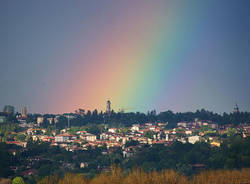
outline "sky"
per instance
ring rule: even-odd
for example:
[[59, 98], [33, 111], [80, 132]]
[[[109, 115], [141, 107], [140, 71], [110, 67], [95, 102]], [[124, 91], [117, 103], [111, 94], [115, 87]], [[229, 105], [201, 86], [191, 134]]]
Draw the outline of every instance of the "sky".
[[84, 1], [50, 0], [37, 1], [29, 0], [1, 0], [0, 6], [0, 110], [7, 104], [15, 106], [18, 111], [25, 105], [30, 113], [57, 113], [72, 112], [79, 108], [105, 110], [107, 100], [111, 100], [111, 105], [114, 110], [137, 111], [146, 112], [154, 109], [158, 112], [170, 110], [177, 112], [195, 111], [202, 108], [219, 113], [233, 111], [233, 107], [237, 102], [241, 111], [250, 111], [250, 1], [212, 0], [207, 1], [193, 0], [188, 1], [174, 0], [165, 1], [139, 0], [128, 1], [116, 0], [88, 0]]

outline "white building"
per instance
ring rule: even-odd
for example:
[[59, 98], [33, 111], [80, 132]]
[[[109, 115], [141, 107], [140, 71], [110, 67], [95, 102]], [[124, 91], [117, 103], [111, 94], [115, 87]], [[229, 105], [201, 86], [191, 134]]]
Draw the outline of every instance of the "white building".
[[138, 124], [133, 124], [131, 128], [131, 131], [136, 132], [134, 131], [139, 131], [139, 129], [140, 125]]
[[66, 134], [58, 134], [60, 135], [56, 135], [55, 138], [55, 142], [66, 142], [70, 139], [70, 135]]
[[188, 137], [188, 142], [192, 144], [196, 143], [196, 142], [200, 141], [200, 136], [192, 136]]
[[58, 123], [59, 121], [60, 116], [55, 116], [54, 121], [54, 123]]
[[87, 141], [96, 141], [96, 135], [88, 133], [86, 133], [81, 135], [80, 134], [80, 138]]
[[109, 127], [108, 132], [116, 133], [117, 129], [115, 128], [110, 128]]
[[0, 116], [0, 123], [5, 123], [7, 118], [4, 116]]
[[186, 130], [185, 133], [187, 135], [191, 135], [192, 133], [192, 131], [190, 130]]
[[169, 141], [169, 134], [166, 134], [166, 141]]
[[177, 139], [178, 141], [183, 143], [184, 145], [186, 143], [186, 139], [182, 137], [182, 138]]
[[42, 122], [43, 124], [44, 118], [40, 116], [41, 117], [37, 117], [37, 123], [39, 126]]
[[89, 141], [96, 141], [96, 135], [95, 135], [88, 133], [86, 136], [86, 140]]
[[47, 119], [51, 125], [53, 122], [53, 118], [51, 117], [52, 118], [47, 118]]
[[187, 127], [187, 122], [178, 122], [177, 125], [179, 127]]
[[80, 168], [84, 168], [88, 167], [88, 163], [86, 162], [81, 162], [80, 164]]

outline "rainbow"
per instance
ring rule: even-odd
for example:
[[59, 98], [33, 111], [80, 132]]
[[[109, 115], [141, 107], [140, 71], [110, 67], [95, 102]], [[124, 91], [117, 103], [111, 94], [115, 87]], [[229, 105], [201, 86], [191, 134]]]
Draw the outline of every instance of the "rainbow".
[[[179, 70], [181, 66], [185, 67], [184, 61], [188, 51], [188, 45], [185, 44], [193, 38], [188, 38], [184, 31], [185, 21], [183, 18], [183, 10], [178, 11], [170, 4], [166, 7], [162, 7], [162, 3], [147, 4], [145, 3], [142, 8], [136, 5], [132, 8], [127, 9], [119, 15], [111, 25], [102, 27], [100, 35], [96, 35], [87, 41], [87, 48], [85, 42], [82, 49], [77, 49], [78, 53], [70, 60], [74, 60], [69, 73], [70, 79], [64, 79], [72, 84], [62, 91], [63, 93], [55, 95], [55, 98], [60, 99], [59, 111], [63, 111], [67, 105], [69, 111], [79, 108], [104, 110], [105, 106], [106, 100], [110, 99], [114, 110], [122, 108], [135, 109], [139, 111], [145, 111], [157, 108], [157, 104], [162, 104], [162, 97], [172, 93], [170, 89], [176, 81], [175, 79], [182, 71]], [[67, 63], [70, 67], [71, 62]]]

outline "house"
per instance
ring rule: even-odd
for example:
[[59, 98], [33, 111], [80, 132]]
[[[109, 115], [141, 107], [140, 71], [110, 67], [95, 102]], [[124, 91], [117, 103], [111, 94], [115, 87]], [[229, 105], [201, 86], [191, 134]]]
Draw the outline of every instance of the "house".
[[134, 134], [135, 136], [140, 137], [143, 135], [142, 133], [138, 132]]
[[200, 141], [200, 136], [192, 136], [188, 137], [188, 142], [192, 144], [196, 143], [196, 142]]
[[33, 135], [32, 138], [33, 141], [39, 141], [37, 140], [45, 141], [49, 142], [51, 140], [48, 140], [48, 136], [46, 135]]
[[242, 135], [243, 138], [250, 137], [250, 133], [248, 132], [243, 132]]
[[54, 123], [58, 123], [59, 122], [60, 116], [55, 116], [54, 119]]
[[165, 137], [166, 137], [165, 140], [168, 141], [169, 141], [169, 134], [167, 133], [166, 132]]
[[203, 125], [204, 126], [208, 126], [208, 123], [207, 122], [203, 122], [202, 126]]
[[52, 137], [45, 136], [41, 137], [41, 140], [45, 142], [49, 142], [53, 140], [55, 138], [53, 137]]
[[145, 126], [152, 126], [152, 122], [147, 122], [149, 123], [145, 123]]
[[163, 131], [166, 135], [167, 134], [171, 133], [171, 130], [165, 130]]
[[192, 166], [193, 170], [199, 170], [200, 171], [206, 169], [207, 166], [204, 164], [193, 164]]
[[147, 144], [148, 142], [148, 138], [144, 137], [139, 137], [141, 138], [138, 138], [139, 143], [143, 144]]
[[105, 133], [100, 134], [100, 139], [103, 140], [115, 140], [120, 141], [118, 140], [122, 139], [122, 134], [118, 133], [107, 132]]
[[150, 126], [149, 125], [149, 130], [154, 131], [155, 131], [156, 127], [157, 126], [152, 126], [154, 125]]
[[39, 139], [38, 135], [33, 135], [32, 138], [33, 141], [38, 141]]
[[158, 123], [158, 126], [162, 127], [166, 127], [168, 123]]
[[81, 135], [80, 134], [80, 138], [87, 141], [96, 141], [96, 135], [88, 133], [86, 133]]
[[51, 124], [53, 123], [54, 118], [50, 117], [51, 118], [47, 118], [48, 122]]
[[183, 121], [185, 122], [178, 122], [177, 125], [179, 127], [187, 127], [187, 122]]
[[100, 135], [100, 139], [103, 140], [108, 139], [108, 135], [105, 133], [101, 133]]
[[77, 135], [78, 134], [82, 135], [87, 133], [87, 131], [77, 131]]
[[243, 126], [244, 132], [250, 133], [250, 126]]
[[88, 167], [88, 162], [81, 162], [80, 164], [80, 168], [84, 168]]
[[131, 128], [131, 130], [132, 132], [139, 131], [140, 125], [138, 124], [133, 124]]
[[139, 145], [135, 146], [130, 146], [124, 149], [123, 152], [123, 157], [126, 158], [133, 156], [135, 153], [137, 148], [141, 146]]
[[126, 143], [129, 139], [129, 137], [122, 137], [122, 144], [126, 144]]
[[210, 143], [210, 145], [216, 147], [214, 146], [219, 147], [220, 147], [220, 142], [216, 141], [214, 141]]
[[6, 144], [13, 144], [24, 147], [25, 149], [27, 145], [27, 142], [13, 141], [7, 141]]
[[0, 117], [0, 123], [5, 123], [7, 119], [6, 116], [2, 115]]
[[217, 129], [218, 128], [218, 124], [212, 123], [207, 125], [209, 126], [209, 127], [213, 129]]
[[184, 145], [186, 143], [186, 139], [183, 137], [177, 139], [178, 141], [183, 143]]
[[110, 128], [109, 127], [108, 132], [115, 133], [117, 132], [117, 128]]
[[128, 158], [134, 155], [134, 152], [132, 151], [127, 150], [127, 151], [124, 150], [123, 152], [123, 156], [124, 158]]
[[40, 126], [41, 123], [43, 123], [44, 119], [42, 116], [38, 116], [40, 117], [37, 117], [37, 124]]
[[227, 129], [221, 129], [217, 132], [221, 135], [226, 134], [227, 133]]
[[147, 129], [143, 129], [138, 131], [140, 132], [138, 133], [144, 134], [149, 131], [151, 130]]
[[67, 129], [63, 129], [59, 131], [61, 132], [60, 133], [64, 134], [65, 133], [67, 132]]
[[16, 155], [17, 151], [16, 149], [9, 149], [8, 152], [12, 154], [14, 157]]
[[24, 176], [30, 176], [35, 174], [35, 170], [33, 169], [28, 169], [30, 170], [26, 170], [21, 173], [23, 177]]
[[25, 132], [29, 135], [42, 134], [46, 133], [47, 130], [45, 129], [41, 129], [37, 128], [37, 129], [30, 128]]
[[154, 130], [154, 132], [160, 132], [162, 129], [160, 127], [156, 127]]
[[55, 142], [66, 142], [70, 139], [71, 135], [67, 134], [59, 134], [55, 136]]
[[88, 133], [86, 136], [86, 140], [89, 141], [96, 141], [96, 135], [95, 135]]
[[192, 133], [192, 131], [190, 130], [186, 130], [185, 133], [187, 135], [191, 135]]
[[152, 144], [152, 139], [148, 138], [147, 139], [147, 144], [151, 144], [150, 145]]
[[153, 144], [165, 144], [166, 142], [164, 139], [162, 140], [156, 140], [151, 143]]

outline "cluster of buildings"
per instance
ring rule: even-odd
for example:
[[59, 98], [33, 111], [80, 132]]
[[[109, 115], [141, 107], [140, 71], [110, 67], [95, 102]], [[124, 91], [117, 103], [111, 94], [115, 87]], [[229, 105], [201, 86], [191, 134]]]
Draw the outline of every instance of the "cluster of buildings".
[[[70, 120], [76, 118], [72, 115], [64, 115], [68, 120], [68, 128], [63, 129], [58, 132], [58, 130], [53, 130], [49, 132], [40, 126], [45, 120], [51, 124], [55, 124], [59, 122], [60, 115], [51, 117], [38, 116], [35, 123], [26, 123], [27, 115], [27, 108], [23, 106], [21, 114], [17, 114], [17, 118], [20, 123], [19, 125], [25, 129], [25, 131], [17, 133], [25, 135], [26, 139], [30, 138], [34, 141], [39, 141], [50, 142], [52, 146], [59, 146], [64, 148], [69, 151], [86, 150], [90, 147], [95, 147], [106, 146], [108, 150], [117, 147], [121, 147], [124, 153], [124, 157], [131, 156], [133, 152], [135, 152], [136, 148], [144, 144], [163, 144], [167, 146], [171, 145], [173, 142], [178, 141], [184, 143], [188, 143], [195, 144], [196, 142], [203, 141], [219, 148], [223, 140], [223, 135], [233, 133], [242, 135], [242, 137], [247, 137], [250, 133], [250, 125], [238, 125], [238, 127], [234, 128], [229, 124], [221, 126], [213, 122], [196, 119], [191, 122], [182, 121], [177, 123], [177, 127], [172, 129], [167, 128], [168, 122], [160, 122], [154, 123], [150, 122], [143, 124], [134, 124], [130, 127], [126, 128], [113, 128], [115, 127], [105, 128], [98, 136], [85, 131], [78, 131], [74, 133], [70, 130]], [[5, 106], [4, 110], [5, 114], [14, 114], [14, 106]], [[11, 144], [16, 144], [25, 147], [27, 143], [23, 139], [23, 142], [16, 140], [7, 142]], [[107, 101], [107, 109], [106, 113], [110, 116], [111, 112], [111, 102]], [[84, 110], [82, 108], [75, 112], [78, 116], [84, 114]], [[233, 112], [239, 112], [237, 104]], [[129, 146], [128, 142], [134, 142], [136, 145]], [[0, 123], [1, 121], [1, 115], [0, 117]], [[14, 131], [13, 134], [17, 134]]]
[[[111, 153], [118, 148], [122, 150], [123, 156], [125, 158], [131, 157], [141, 150], [144, 145], [149, 145], [160, 144], [166, 146], [171, 146], [176, 141], [194, 144], [197, 142], [206, 142], [215, 147], [220, 147], [225, 138], [231, 134], [237, 134], [246, 137], [250, 136], [250, 124], [241, 124], [234, 128], [231, 124], [219, 125], [210, 121], [207, 121], [196, 119], [190, 122], [184, 121], [178, 122], [176, 127], [170, 129], [167, 122], [150, 122], [143, 124], [136, 123], [129, 127], [123, 128], [107, 127], [108, 125], [101, 129], [100, 133], [95, 135], [79, 127], [79, 130], [75, 130], [75, 126], [73, 131], [70, 127], [69, 122], [79, 115], [83, 115], [85, 111], [81, 109], [75, 113], [77, 116], [67, 114], [52, 116], [46, 116], [38, 115], [35, 119], [36, 122], [31, 123], [27, 123], [27, 108], [23, 107], [22, 113], [15, 115], [19, 123], [18, 125], [22, 128], [22, 132], [11, 132], [12, 138], [4, 141], [8, 144], [14, 144], [26, 148], [29, 138], [34, 141], [47, 142], [52, 146], [58, 146], [72, 152], [98, 147], [105, 147], [107, 151], [103, 151], [102, 154], [107, 154]], [[45, 121], [53, 125], [59, 124], [61, 116], [68, 119], [68, 125], [67, 128], [59, 130], [60, 129], [46, 129], [41, 126]], [[1, 122], [1, 117], [7, 118], [6, 114], [14, 114], [14, 110], [12, 107], [6, 107], [3, 116], [0, 112], [0, 124]], [[34, 162], [36, 162], [42, 159], [49, 159], [47, 158], [31, 157], [29, 161], [30, 166]], [[33, 171], [31, 166], [24, 169], [27, 175], [32, 175]], [[88, 166], [88, 162], [80, 162], [80, 168], [84, 168]], [[107, 105], [107, 113], [109, 116], [111, 112], [110, 101]], [[72, 164], [68, 163], [64, 163], [66, 167], [72, 167]], [[16, 154], [16, 150], [14, 149], [9, 151], [14, 155]], [[238, 112], [238, 107], [234, 109]]]
[[[240, 134], [244, 137], [250, 136], [250, 125], [240, 125], [236, 128], [234, 128], [230, 125], [218, 126], [218, 124], [207, 121], [196, 120], [192, 122], [178, 122], [176, 128], [170, 129], [166, 128], [168, 123], [154, 123], [150, 122], [143, 124], [134, 124], [130, 127], [126, 128], [107, 128], [97, 136], [86, 131], [78, 131], [74, 134], [70, 133], [70, 128], [63, 129], [59, 132], [55, 130], [50, 132], [49, 131], [38, 126], [43, 122], [43, 117], [38, 117], [36, 126], [26, 127], [25, 131], [18, 133], [30, 138], [34, 141], [38, 141], [50, 142], [51, 146], [59, 146], [64, 148], [69, 151], [86, 150], [90, 147], [95, 147], [106, 146], [108, 150], [117, 147], [121, 147], [123, 151], [124, 157], [128, 157], [134, 154], [137, 148], [141, 147], [144, 144], [163, 144], [167, 146], [171, 145], [173, 142], [178, 141], [184, 143], [189, 143], [193, 144], [200, 141], [206, 142], [214, 146], [220, 147], [221, 143], [223, 140], [222, 135], [232, 132]], [[27, 143], [18, 141], [10, 141], [6, 143], [15, 144], [25, 147]], [[125, 143], [133, 142], [132, 141], [136, 142], [136, 145], [128, 146], [130, 145]], [[55, 122], [55, 117], [50, 120]], [[23, 126], [22, 122], [19, 126]]]
[[0, 123], [2, 123], [6, 122], [8, 116], [14, 116], [14, 114], [19, 121], [26, 120], [27, 118], [27, 107], [24, 106], [23, 108], [22, 106], [21, 113], [16, 113], [15, 115], [15, 107], [10, 105], [5, 105], [3, 109], [3, 112], [0, 112]]

